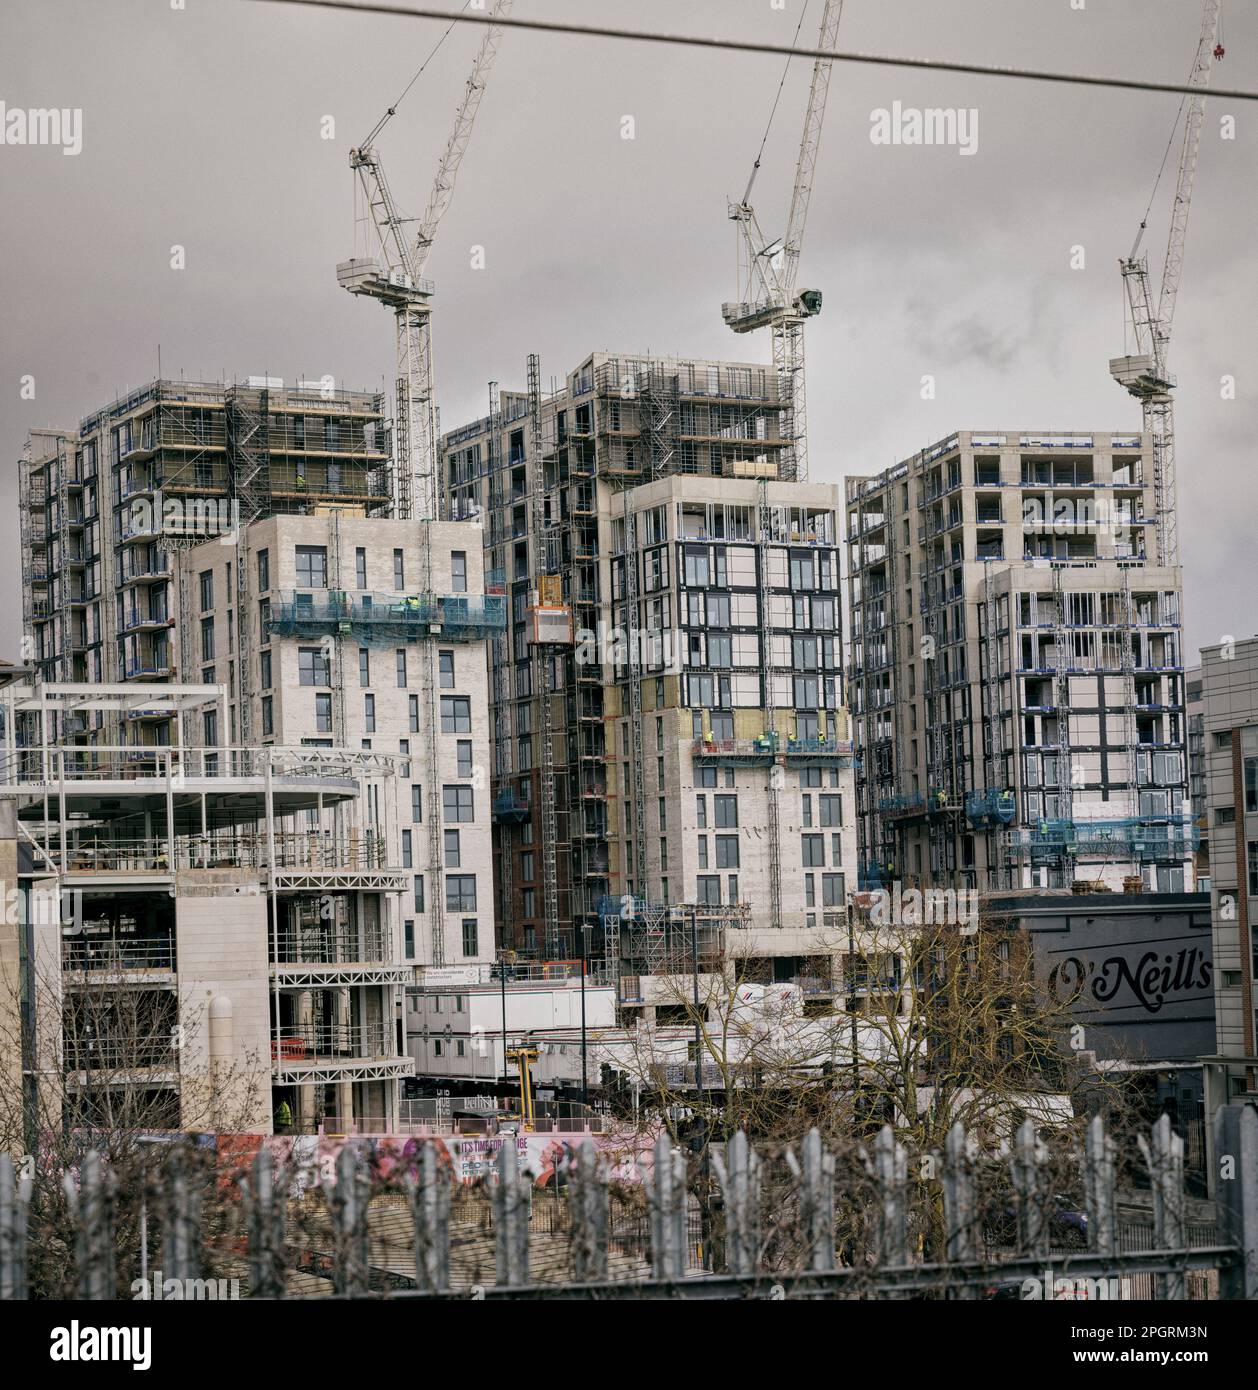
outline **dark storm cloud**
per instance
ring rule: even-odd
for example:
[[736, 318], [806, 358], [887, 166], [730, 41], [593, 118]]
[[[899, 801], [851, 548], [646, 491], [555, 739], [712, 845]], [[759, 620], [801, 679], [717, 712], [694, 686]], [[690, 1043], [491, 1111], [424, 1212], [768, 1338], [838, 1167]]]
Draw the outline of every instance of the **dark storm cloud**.
[[[0, 430], [9, 462], [3, 485], [5, 592], [17, 595], [16, 457], [31, 425], [68, 422], [156, 374], [158, 345], [166, 374], [321, 376], [374, 387], [393, 378], [389, 317], [336, 288], [334, 265], [354, 250], [348, 147], [363, 136], [438, 37], [440, 25], [220, 0], [62, 0], [8, 0], [0, 11], [0, 98], [11, 107], [82, 109], [82, 153], [70, 159], [53, 147], [0, 147]], [[843, 66], [835, 70], [800, 281], [824, 289], [825, 310], [809, 329], [810, 432], [815, 479], [876, 470], [956, 428], [1130, 429], [1140, 413], [1109, 379], [1106, 362], [1124, 346], [1117, 258], [1131, 246], [1179, 99]], [[541, 353], [544, 379], [562, 375], [592, 348], [767, 358], [767, 342], [731, 336], [718, 307], [734, 293], [734, 240], [725, 201], [743, 190], [780, 74], [779, 60], [508, 33], [431, 267], [440, 296], [434, 341], [443, 425], [484, 412], [488, 378], [519, 386], [527, 352]], [[1254, 630], [1253, 353], [1254, 112], [1237, 110], [1237, 139], [1224, 141], [1209, 103], [1174, 345], [1189, 647]], [[1184, 80], [1201, 14], [1196, 0], [965, 0], [845, 0], [843, 47]], [[379, 141], [395, 192], [408, 211], [421, 209], [478, 34], [457, 31]], [[639, 0], [634, 4], [518, 0], [521, 13], [790, 41], [800, 0]], [[872, 145], [870, 113], [893, 105], [977, 110], [978, 150]], [[754, 194], [767, 231], [782, 230], [809, 67], [792, 70]], [[1227, 6], [1227, 84], [1258, 88], [1258, 18], [1251, 7]], [[1145, 245], [1161, 261], [1171, 164]], [[0, 627], [0, 652], [13, 652], [19, 605], [9, 602]], [[171, 270], [171, 246], [185, 247], [187, 270]], [[36, 378], [35, 401], [18, 398], [25, 375]], [[1221, 378], [1237, 377], [1236, 400], [1222, 399]], [[920, 399], [923, 374], [937, 380], [935, 399]], [[1074, 246], [1085, 248], [1086, 269], [1070, 269]], [[634, 116], [635, 139], [621, 139], [623, 116]]]

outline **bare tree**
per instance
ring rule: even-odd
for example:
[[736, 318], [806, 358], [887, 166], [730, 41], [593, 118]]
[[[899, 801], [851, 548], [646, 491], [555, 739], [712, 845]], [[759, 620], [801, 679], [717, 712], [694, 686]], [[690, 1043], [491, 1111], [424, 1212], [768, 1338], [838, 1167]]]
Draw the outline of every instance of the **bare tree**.
[[[19, 1063], [0, 1071], [0, 1144], [31, 1183], [29, 1280], [33, 1297], [73, 1297], [76, 1277], [75, 1225], [66, 1187], [76, 1184], [85, 1154], [100, 1153], [111, 1190], [120, 1294], [140, 1273], [141, 1213], [151, 1216], [153, 1241], [158, 1237], [162, 1207], [159, 1175], [174, 1146], [194, 1147], [191, 1135], [254, 1130], [270, 1086], [263, 1060], [249, 1054], [219, 1063], [208, 1056], [208, 1006], [185, 1001], [181, 1010], [173, 991], [120, 982], [116, 971], [62, 972], [50, 965], [28, 965], [24, 990], [16, 969], [4, 969], [0, 999], [0, 1054]], [[188, 1169], [210, 1198], [216, 1193], [211, 1162]]]

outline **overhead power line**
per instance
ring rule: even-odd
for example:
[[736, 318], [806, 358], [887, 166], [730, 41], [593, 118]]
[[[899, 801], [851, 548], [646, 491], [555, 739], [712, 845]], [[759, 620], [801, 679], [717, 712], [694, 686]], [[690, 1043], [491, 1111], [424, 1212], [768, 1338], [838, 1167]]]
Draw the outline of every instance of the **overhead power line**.
[[[500, 17], [468, 12], [458, 13], [427, 7], [384, 3], [374, 0], [256, 0], [260, 3], [310, 6], [352, 13], [374, 14], [481, 25], [499, 24], [504, 27], [548, 34], [642, 42], [809, 59], [939, 72], [1079, 85], [1110, 89], [1176, 94], [1193, 93], [1188, 85], [1139, 79], [1053, 71], [878, 54], [822, 50], [761, 42], [694, 35], [666, 34], [566, 22]], [[1258, 102], [1258, 91], [1213, 88], [1211, 97]]]

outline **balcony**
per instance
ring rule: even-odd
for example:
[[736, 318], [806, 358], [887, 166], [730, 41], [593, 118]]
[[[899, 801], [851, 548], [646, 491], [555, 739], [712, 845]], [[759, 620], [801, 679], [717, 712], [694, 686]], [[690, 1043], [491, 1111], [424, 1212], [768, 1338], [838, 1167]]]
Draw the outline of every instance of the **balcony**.
[[167, 657], [163, 655], [126, 661], [123, 670], [123, 679], [127, 681], [136, 680], [148, 681], [167, 680], [173, 675], [173, 669]]
[[272, 1070], [274, 1078], [281, 1083], [298, 1084], [346, 1079], [375, 1080], [414, 1075], [413, 1059], [397, 1054], [394, 1027], [378, 1023], [368, 1025], [345, 1023], [341, 1024], [292, 1024], [283, 1026], [279, 1036], [271, 1041]]
[[71, 937], [63, 939], [61, 951], [62, 971], [68, 975], [80, 975], [92, 977], [146, 976], [156, 973], [172, 973], [175, 969], [175, 945], [173, 937], [134, 939]]
[[[160, 611], [156, 614], [146, 614], [139, 610], [131, 610], [121, 615], [119, 631], [125, 633], [136, 631], [150, 631], [173, 627], [174, 619]], [[89, 600], [85, 597], [76, 601], [85, 603]]]
[[63, 1066], [70, 1073], [108, 1072], [130, 1077], [141, 1071], [163, 1073], [175, 1078], [179, 1071], [178, 1053], [170, 1033], [159, 1025], [149, 1034], [141, 1025], [135, 1036], [121, 1037], [70, 1036], [63, 1041]]

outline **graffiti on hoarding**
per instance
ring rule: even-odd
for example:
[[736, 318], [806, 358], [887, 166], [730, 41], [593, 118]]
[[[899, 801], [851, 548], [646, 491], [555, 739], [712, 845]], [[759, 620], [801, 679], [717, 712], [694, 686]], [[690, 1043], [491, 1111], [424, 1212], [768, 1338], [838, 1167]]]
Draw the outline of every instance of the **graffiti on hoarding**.
[[260, 1146], [266, 1145], [277, 1167], [289, 1171], [293, 1196], [300, 1197], [317, 1188], [323, 1180], [335, 1180], [336, 1159], [347, 1143], [357, 1151], [373, 1181], [399, 1184], [409, 1175], [417, 1175], [420, 1149], [427, 1137], [436, 1147], [441, 1165], [455, 1183], [474, 1184], [492, 1177], [503, 1143], [515, 1144], [520, 1171], [539, 1187], [564, 1182], [580, 1144], [589, 1140], [608, 1165], [614, 1182], [639, 1184], [651, 1172], [654, 1134], [575, 1133], [561, 1139], [552, 1134], [521, 1132], [495, 1135], [378, 1135], [344, 1136], [323, 1134], [290, 1136], [220, 1135], [216, 1137], [222, 1183], [230, 1184], [246, 1172]]

